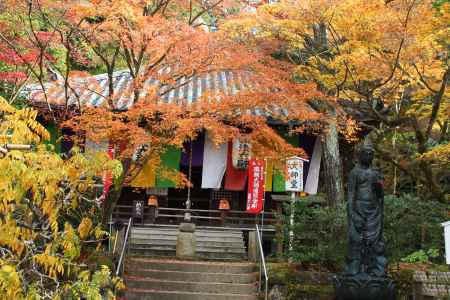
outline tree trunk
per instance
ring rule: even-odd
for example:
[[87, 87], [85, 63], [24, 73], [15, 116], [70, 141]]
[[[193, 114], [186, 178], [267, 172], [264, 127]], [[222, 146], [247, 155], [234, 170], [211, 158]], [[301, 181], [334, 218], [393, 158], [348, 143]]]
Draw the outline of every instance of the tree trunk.
[[120, 197], [125, 184], [125, 180], [128, 173], [131, 165], [131, 159], [127, 159], [122, 161], [123, 171], [122, 177], [120, 178], [120, 182], [112, 186], [113, 187], [109, 193], [104, 201], [103, 206], [102, 225], [107, 226], [114, 209]]
[[[339, 148], [336, 114], [334, 108], [324, 103], [313, 101], [316, 105], [314, 107], [319, 111], [326, 111], [330, 118], [329, 126], [326, 131], [324, 137], [324, 141], [322, 149], [323, 157], [323, 163], [324, 179], [323, 177], [325, 191], [328, 205], [334, 207], [338, 204], [344, 201], [343, 172], [343, 168]], [[312, 41], [309, 45], [313, 53], [322, 53], [321, 57], [325, 58], [331, 53], [328, 53], [328, 41], [326, 24], [322, 23], [313, 25], [314, 37]]]
[[339, 148], [338, 134], [336, 121], [335, 119], [329, 123], [329, 127], [325, 133], [323, 147], [323, 162], [324, 186], [328, 204], [333, 207], [344, 201], [343, 172], [342, 163]]
[[123, 186], [121, 183], [117, 188], [114, 187], [109, 193], [109, 194], [104, 201], [103, 206], [102, 224], [107, 228], [108, 223], [115, 207], [120, 197], [122, 192]]

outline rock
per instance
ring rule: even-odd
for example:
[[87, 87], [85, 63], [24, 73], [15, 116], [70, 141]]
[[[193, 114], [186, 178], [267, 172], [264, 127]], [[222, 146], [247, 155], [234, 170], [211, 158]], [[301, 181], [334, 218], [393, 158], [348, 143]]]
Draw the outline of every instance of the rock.
[[196, 227], [195, 224], [191, 223], [181, 223], [179, 226], [179, 230], [182, 232], [191, 232], [191, 233], [195, 232]]
[[287, 299], [285, 293], [285, 288], [279, 285], [274, 285], [271, 289], [269, 293], [268, 298], [270, 300], [285, 300]]
[[393, 280], [387, 277], [373, 277], [364, 273], [360, 273], [355, 275], [339, 275], [334, 278], [336, 296], [338, 300], [396, 300], [396, 293], [395, 284]]

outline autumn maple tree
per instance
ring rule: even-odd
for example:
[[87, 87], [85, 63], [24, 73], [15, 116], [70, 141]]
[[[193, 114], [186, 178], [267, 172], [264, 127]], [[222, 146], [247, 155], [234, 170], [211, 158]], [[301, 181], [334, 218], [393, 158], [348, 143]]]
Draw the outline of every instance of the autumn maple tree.
[[273, 55], [296, 66], [293, 74], [298, 81], [315, 82], [324, 93], [336, 99], [348, 113], [358, 119], [362, 128], [370, 131], [380, 158], [388, 162], [408, 178], [419, 191], [441, 201], [448, 201], [448, 187], [444, 180], [449, 174], [446, 162], [449, 151], [449, 133], [448, 129], [449, 109], [449, 3], [445, 1], [369, 1], [359, 0], [337, 1], [280, 1], [274, 4], [259, 6], [255, 13], [240, 15], [224, 25], [235, 39], [261, 46]]
[[[296, 83], [292, 81], [292, 66], [280, 62], [256, 48], [230, 38], [227, 32], [210, 32], [211, 20], [225, 17], [224, 2], [184, 1], [163, 1], [9, 1], [4, 12], [4, 21], [8, 28], [14, 28], [22, 39], [28, 40], [40, 50], [37, 66], [26, 65], [26, 69], [38, 83], [41, 92], [33, 100], [39, 108], [42, 115], [62, 123], [80, 136], [99, 142], [107, 141], [115, 148], [116, 156], [122, 163], [123, 173], [118, 183], [112, 187], [107, 200], [103, 203], [105, 222], [123, 187], [130, 183], [149, 161], [158, 172], [163, 172], [181, 187], [189, 183], [183, 175], [164, 170], [160, 164], [160, 156], [169, 146], [181, 148], [184, 142], [194, 139], [202, 130], [206, 130], [216, 143], [226, 142], [230, 139], [240, 137], [251, 140], [254, 156], [272, 158], [278, 162], [278, 167], [282, 169], [285, 156], [304, 153], [285, 142], [267, 123], [267, 116], [283, 122], [298, 120], [312, 128], [320, 126], [323, 115], [311, 109], [306, 100], [321, 96], [314, 83]], [[220, 71], [228, 71], [238, 75], [247, 87], [231, 93], [211, 91], [206, 88], [194, 104], [180, 98], [172, 103], [162, 103], [161, 99], [172, 91], [189, 84], [197, 77]], [[119, 89], [113, 84], [116, 70], [126, 71], [132, 77], [126, 89]], [[85, 93], [97, 93], [104, 99], [99, 107], [91, 107], [82, 96]], [[92, 75], [104, 71], [108, 78], [108, 87], [102, 88]], [[5, 35], [10, 50], [18, 52], [19, 47], [16, 41]], [[36, 32], [46, 32], [45, 44], [36, 37]], [[250, 112], [256, 109], [265, 113], [259, 115]], [[236, 78], [231, 84], [240, 85]]]
[[[108, 235], [101, 227], [100, 211], [96, 202], [97, 196], [93, 185], [103, 173], [111, 171], [115, 178], [120, 175], [120, 164], [116, 161], [110, 160], [105, 154], [99, 153], [92, 156], [87, 156], [75, 151], [70, 159], [65, 161], [48, 146], [42, 142], [49, 138], [49, 134], [41, 124], [36, 121], [37, 111], [27, 108], [17, 110], [0, 97], [0, 145], [17, 144], [32, 145], [32, 150], [19, 150], [3, 151], [0, 160], [0, 190], [1, 194], [0, 219], [0, 297], [16, 299], [78, 299], [82, 297], [96, 299], [103, 297], [114, 298], [116, 289], [122, 286], [121, 280], [112, 277], [107, 265], [91, 272], [86, 262], [86, 257], [95, 249], [100, 250], [102, 242]], [[2, 146], [2, 150], [7, 150], [7, 146]]]

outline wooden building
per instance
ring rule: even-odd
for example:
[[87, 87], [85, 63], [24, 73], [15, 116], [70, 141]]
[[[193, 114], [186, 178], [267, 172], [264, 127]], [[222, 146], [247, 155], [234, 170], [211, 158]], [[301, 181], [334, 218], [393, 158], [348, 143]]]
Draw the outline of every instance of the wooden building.
[[[279, 222], [284, 200], [290, 199], [285, 191], [285, 178], [281, 173], [267, 165], [265, 188], [264, 214], [257, 215], [246, 213], [246, 199], [247, 195], [245, 170], [237, 170], [230, 165], [230, 157], [233, 153], [233, 141], [220, 147], [219, 154], [215, 156], [208, 144], [208, 135], [206, 131], [197, 140], [185, 145], [184, 149], [176, 149], [167, 157], [168, 167], [176, 169], [187, 175], [193, 184], [192, 188], [178, 189], [172, 183], [154, 178], [153, 188], [140, 188], [142, 184], [137, 183], [125, 188], [112, 216], [114, 220], [126, 219], [133, 215], [134, 204], [144, 208], [143, 218], [138, 218], [135, 222], [165, 224], [178, 224], [184, 219], [186, 211], [186, 203], [189, 199], [191, 205], [190, 213], [193, 221], [198, 225], [245, 228], [254, 228], [255, 223], [264, 223], [268, 231], [273, 231], [275, 223]], [[70, 107], [74, 111], [80, 106], [101, 106], [107, 97], [109, 82], [107, 74], [73, 80], [69, 90], [62, 79], [47, 83], [44, 88], [51, 103], [45, 101], [43, 89], [40, 85], [28, 85], [23, 92], [35, 106], [45, 110], [49, 105], [57, 111], [59, 107]], [[161, 103], [176, 103], [182, 105], [188, 105], [197, 101], [205, 91], [215, 93], [234, 94], [241, 90], [251, 88], [242, 75], [227, 71], [210, 73], [192, 78], [185, 85], [182, 78], [176, 87], [165, 93], [166, 87], [160, 86]], [[303, 184], [306, 194], [313, 195], [317, 193], [321, 155], [321, 141], [313, 135], [290, 136], [287, 132], [290, 125], [277, 121], [276, 115], [288, 116], [288, 111], [279, 107], [275, 107], [270, 111], [256, 108], [248, 113], [266, 117], [269, 124], [274, 128], [290, 143], [294, 146], [303, 148], [311, 159], [303, 165]], [[126, 96], [131, 87], [132, 78], [127, 70], [113, 73], [113, 84], [116, 92], [125, 96], [117, 98], [116, 109], [125, 110], [133, 105], [132, 97]], [[144, 91], [158, 82], [148, 79], [143, 86]], [[148, 180], [150, 175], [143, 172], [144, 180]], [[213, 174], [216, 180], [211, 181]]]

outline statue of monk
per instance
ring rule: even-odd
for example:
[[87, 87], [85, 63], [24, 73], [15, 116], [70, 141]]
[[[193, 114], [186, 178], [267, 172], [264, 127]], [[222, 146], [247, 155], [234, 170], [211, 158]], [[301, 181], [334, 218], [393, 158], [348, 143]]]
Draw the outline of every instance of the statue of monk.
[[352, 170], [349, 176], [348, 189], [348, 211], [349, 241], [348, 262], [344, 273], [347, 275], [367, 274], [373, 277], [384, 277], [387, 261], [384, 255], [383, 228], [383, 200], [384, 196], [382, 178], [382, 174], [372, 167], [372, 163], [374, 152], [372, 145], [364, 144], [361, 148], [359, 154], [359, 162]]

